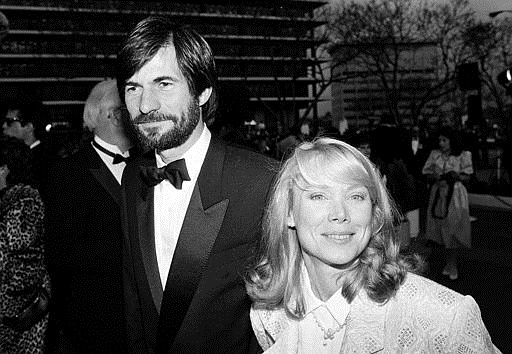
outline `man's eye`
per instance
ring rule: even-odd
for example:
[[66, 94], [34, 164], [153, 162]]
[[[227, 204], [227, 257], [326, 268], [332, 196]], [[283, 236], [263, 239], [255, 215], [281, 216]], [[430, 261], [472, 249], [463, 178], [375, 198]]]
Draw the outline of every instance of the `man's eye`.
[[159, 83], [159, 85], [161, 88], [165, 88], [164, 89], [169, 87], [173, 85], [172, 84], [171, 82], [163, 81]]
[[310, 199], [315, 200], [321, 200], [325, 199], [325, 196], [321, 194], [312, 194], [310, 197]]
[[126, 86], [125, 89], [125, 93], [129, 93], [132, 94], [136, 92], [137, 91], [137, 87], [135, 86]]

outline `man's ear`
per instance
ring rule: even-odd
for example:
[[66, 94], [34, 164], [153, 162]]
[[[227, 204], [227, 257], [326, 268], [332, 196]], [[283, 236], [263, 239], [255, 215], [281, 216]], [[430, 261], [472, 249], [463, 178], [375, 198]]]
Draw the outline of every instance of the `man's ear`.
[[32, 122], [30, 122], [26, 123], [24, 126], [23, 124], [23, 128], [25, 128], [33, 132], [35, 129], [35, 128]]
[[212, 91], [212, 87], [208, 87], [198, 96], [199, 106], [203, 106], [209, 99], [211, 95]]
[[112, 124], [116, 126], [120, 126], [123, 124], [122, 119], [122, 113], [121, 109], [117, 108], [119, 109], [113, 109], [109, 110], [108, 117], [109, 120], [111, 120]]

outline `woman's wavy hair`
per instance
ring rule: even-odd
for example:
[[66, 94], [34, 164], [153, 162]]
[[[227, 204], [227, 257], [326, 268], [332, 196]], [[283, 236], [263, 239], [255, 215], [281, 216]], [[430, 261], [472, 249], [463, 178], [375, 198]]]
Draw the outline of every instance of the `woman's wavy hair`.
[[24, 141], [14, 137], [0, 137], [0, 166], [7, 166], [9, 170], [9, 173], [6, 178], [6, 182], [8, 186], [14, 185], [20, 183], [34, 186], [34, 182], [33, 160], [32, 153], [28, 145], [25, 144]]
[[289, 315], [299, 318], [303, 316], [305, 312], [302, 280], [300, 275], [303, 262], [301, 250], [295, 230], [288, 227], [287, 220], [293, 204], [293, 187], [303, 188], [309, 185], [323, 186], [344, 183], [361, 184], [368, 189], [373, 206], [372, 229], [372, 236], [366, 248], [359, 256], [359, 261], [346, 271], [341, 289], [342, 295], [350, 304], [361, 289], [374, 301], [382, 304], [392, 297], [404, 280], [408, 270], [413, 270], [413, 263], [400, 254], [400, 243], [393, 224], [398, 212], [392, 201], [377, 169], [358, 149], [342, 141], [329, 138], [321, 137], [309, 142], [302, 143], [284, 163], [280, 170], [274, 185], [263, 219], [263, 234], [255, 261], [246, 274], [246, 288], [255, 305], [270, 308], [284, 306]]
[[175, 49], [178, 66], [186, 79], [189, 88], [193, 96], [197, 98], [205, 89], [212, 87], [212, 92], [210, 98], [202, 107], [204, 121], [213, 119], [218, 106], [217, 73], [213, 54], [209, 45], [202, 36], [190, 27], [173, 22], [169, 17], [159, 16], [151, 16], [140, 21], [130, 33], [117, 57], [117, 71], [116, 75], [120, 96], [124, 104], [124, 90], [127, 80], [137, 72], [149, 61], [155, 56], [160, 49], [172, 45]]

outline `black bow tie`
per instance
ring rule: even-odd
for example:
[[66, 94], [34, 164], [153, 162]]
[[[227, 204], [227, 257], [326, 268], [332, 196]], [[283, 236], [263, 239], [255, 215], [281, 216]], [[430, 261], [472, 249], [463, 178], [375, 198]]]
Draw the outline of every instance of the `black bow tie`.
[[117, 164], [123, 162], [128, 162], [130, 159], [130, 157], [125, 157], [120, 154], [112, 152], [98, 144], [94, 139], [92, 142], [92, 143], [95, 147], [104, 153], [113, 158], [113, 164]]
[[182, 189], [182, 182], [191, 180], [188, 173], [185, 161], [184, 159], [180, 159], [170, 163], [163, 167], [159, 168], [152, 166], [140, 166], [142, 176], [145, 182], [151, 187], [155, 186], [165, 179], [167, 179], [173, 184], [176, 189]]

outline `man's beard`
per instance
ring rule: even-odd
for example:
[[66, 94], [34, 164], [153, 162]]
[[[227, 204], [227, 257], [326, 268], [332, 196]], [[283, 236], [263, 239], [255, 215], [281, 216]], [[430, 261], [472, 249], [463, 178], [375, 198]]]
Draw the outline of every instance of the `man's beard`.
[[[200, 107], [196, 98], [192, 98], [186, 113], [182, 113], [180, 117], [170, 114], [151, 113], [137, 116], [131, 123], [137, 138], [144, 150], [154, 150], [161, 151], [174, 148], [180, 146], [185, 143], [199, 123], [201, 116]], [[158, 127], [152, 128], [141, 128], [138, 124], [153, 122], [161, 122], [164, 121], [173, 121], [174, 127], [166, 131], [162, 134], [159, 133]]]

